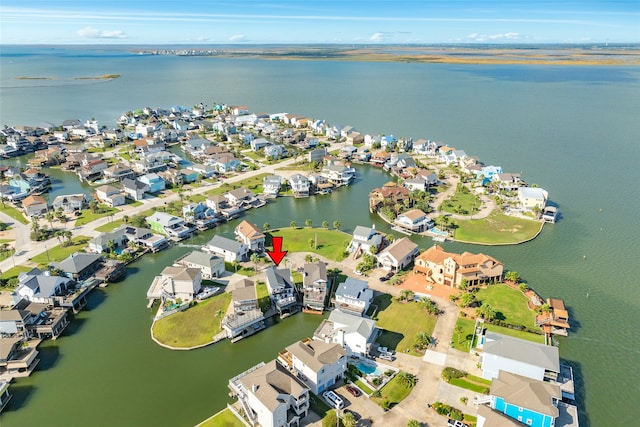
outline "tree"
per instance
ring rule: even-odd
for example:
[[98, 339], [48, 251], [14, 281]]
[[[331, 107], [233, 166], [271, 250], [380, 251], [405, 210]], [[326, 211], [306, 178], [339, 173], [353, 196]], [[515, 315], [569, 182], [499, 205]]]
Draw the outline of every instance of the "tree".
[[128, 224], [128, 223], [130, 219], [131, 218], [127, 215], [125, 215], [124, 214], [123, 219], [124, 224]]
[[338, 423], [338, 419], [336, 411], [332, 409], [332, 410], [328, 411], [322, 421], [322, 427], [335, 427]]
[[494, 309], [488, 304], [487, 305], [483, 305], [477, 308], [476, 311], [476, 315], [483, 318], [487, 321], [491, 321], [495, 319], [496, 315], [496, 313]]
[[463, 327], [461, 325], [457, 324], [454, 329], [457, 335], [458, 341], [457, 339], [458, 345], [460, 342], [460, 335], [463, 331]]
[[519, 274], [517, 272], [513, 271], [509, 271], [504, 275], [505, 280], [515, 283], [519, 282], [520, 278]]
[[305, 262], [310, 263], [313, 261], [313, 256], [309, 254], [306, 254], [304, 260], [305, 258]]
[[422, 308], [426, 310], [429, 314], [437, 316], [440, 312], [440, 310], [435, 302], [429, 298], [424, 297], [422, 298], [421, 298], [419, 303]]
[[236, 260], [234, 260], [231, 264], [235, 271], [237, 273], [239, 265], [240, 265], [238, 261]]
[[402, 371], [397, 374], [397, 377], [399, 382], [407, 387], [411, 388], [415, 386], [417, 379], [414, 375], [404, 371]]
[[70, 245], [71, 243], [72, 235], [73, 235], [71, 231], [67, 230], [63, 231], [63, 236], [66, 240], [67, 238], [67, 245]]
[[295, 229], [297, 226], [297, 225], [296, 221], [291, 221], [290, 223], [290, 227]]
[[426, 349], [431, 342], [433, 337], [429, 336], [426, 332], [418, 332], [415, 337], [415, 347], [420, 350], [422, 350]]
[[526, 293], [529, 289], [528, 285], [526, 283], [522, 283], [519, 285], [519, 289], [522, 293]]
[[373, 245], [371, 247], [370, 245], [369, 251], [372, 255], [376, 255], [378, 251], [378, 250], [377, 246]]
[[464, 291], [466, 291], [469, 287], [469, 283], [467, 279], [463, 278], [461, 281], [460, 286], [459, 284], [458, 288]]
[[392, 234], [387, 234], [386, 238], [389, 243], [391, 243], [395, 240], [395, 236]]
[[322, 227], [326, 229], [330, 228], [329, 227], [329, 225], [328, 221], [323, 221], [322, 223]]
[[344, 427], [355, 427], [356, 425], [356, 420], [352, 412], [346, 412], [343, 416], [341, 420]]
[[98, 208], [98, 204], [95, 200], [91, 200], [88, 205], [91, 212], [94, 214], [96, 213]]
[[46, 211], [45, 218], [48, 222], [49, 220], [50, 228], [53, 228], [52, 223], [55, 217], [54, 213], [52, 211], [48, 211], [47, 213]]
[[404, 290], [402, 290], [400, 294], [400, 300], [403, 301], [409, 301], [413, 299], [414, 295], [413, 291], [406, 289]]
[[263, 225], [263, 230], [266, 231], [270, 229], [270, 224], [267, 222], [266, 221]]
[[336, 220], [337, 221], [333, 221], [333, 228], [337, 230], [338, 229], [339, 229], [341, 224], [340, 223], [340, 222]]
[[460, 296], [459, 301], [459, 305], [462, 307], [467, 307], [471, 305], [475, 300], [475, 295], [471, 293], [465, 293]]
[[412, 420], [409, 420], [406, 426], [407, 427], [420, 427], [423, 425], [419, 421], [415, 419], [410, 419]]
[[218, 309], [215, 313], [215, 317], [219, 319], [220, 319], [220, 324], [222, 323], [222, 319], [224, 315], [224, 311], [220, 309]]
[[305, 226], [310, 228], [312, 225], [312, 220], [310, 219], [306, 219], [305, 222]]
[[109, 253], [114, 253], [116, 246], [115, 241], [111, 239], [107, 242], [106, 246]]
[[314, 238], [310, 238], [308, 242], [311, 249], [315, 249], [315, 240]]
[[260, 261], [260, 258], [258, 254], [257, 253], [253, 253], [250, 257], [250, 261], [254, 264], [254, 269], [257, 273], [257, 267]]

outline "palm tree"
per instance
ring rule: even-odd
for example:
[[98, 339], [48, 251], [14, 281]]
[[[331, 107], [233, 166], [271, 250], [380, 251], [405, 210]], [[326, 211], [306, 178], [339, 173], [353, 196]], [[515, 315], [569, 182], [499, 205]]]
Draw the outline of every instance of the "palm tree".
[[406, 426], [407, 427], [422, 427], [422, 423], [415, 419], [410, 419], [412, 420], [409, 420]]
[[416, 379], [415, 375], [409, 373], [404, 371], [402, 371], [397, 374], [397, 377], [400, 383], [410, 388], [414, 387], [416, 383], [417, 379]]
[[98, 208], [98, 204], [95, 200], [91, 200], [89, 203], [89, 207], [90, 211], [94, 214], [96, 213]]
[[46, 211], [45, 218], [48, 222], [49, 220], [50, 228], [53, 228], [52, 223], [55, 217], [54, 213], [50, 211], [48, 211], [47, 213]]
[[406, 289], [404, 290], [402, 290], [400, 295], [400, 299], [405, 301], [409, 301], [412, 299], [413, 299], [414, 294], [413, 291]]
[[457, 324], [454, 329], [457, 335], [458, 339], [458, 345], [460, 342], [460, 335], [463, 331], [463, 327], [461, 325]]
[[328, 229], [329, 225], [328, 221], [323, 221], [322, 223], [322, 227], [326, 229]]
[[312, 225], [312, 220], [310, 219], [306, 219], [305, 222], [305, 226], [310, 228]]
[[297, 226], [297, 225], [296, 221], [291, 221], [290, 223], [290, 227], [295, 229]]
[[128, 224], [129, 220], [130, 219], [128, 215], [124, 215], [123, 218], [123, 220], [124, 224]]
[[494, 309], [488, 304], [477, 308], [476, 311], [476, 315], [483, 318], [489, 322], [495, 319], [496, 315], [496, 313]]
[[461, 307], [467, 307], [473, 303], [475, 299], [475, 295], [471, 293], [466, 293], [462, 295], [461, 295], [459, 299], [459, 303]]
[[305, 262], [310, 263], [312, 263], [313, 260], [313, 256], [309, 254], [307, 254], [304, 259], [305, 259]]
[[352, 412], [346, 412], [341, 419], [343, 427], [355, 427], [356, 425], [356, 420]]
[[116, 245], [114, 240], [109, 240], [106, 245], [107, 249], [108, 249], [109, 253], [113, 253], [115, 250]]
[[71, 245], [71, 240], [73, 235], [71, 231], [69, 230], [65, 230], [64, 232], [63, 230], [63, 235], [67, 240], [67, 244]]
[[253, 253], [250, 257], [250, 261], [254, 264], [254, 269], [257, 273], [257, 267], [260, 261], [260, 258], [258, 254], [257, 253]]
[[429, 336], [426, 332], [418, 332], [415, 337], [415, 347], [420, 350], [422, 350], [426, 349], [431, 342], [433, 337]]
[[338, 229], [339, 229], [341, 224], [340, 223], [340, 222], [336, 220], [337, 221], [333, 221], [333, 228], [337, 230]]
[[239, 262], [234, 260], [231, 264], [235, 271], [237, 273], [239, 265], [240, 265]]
[[270, 229], [270, 224], [267, 222], [266, 221], [263, 225], [263, 230], [266, 231]]
[[314, 238], [310, 238], [308, 242], [311, 249], [315, 249], [315, 240]]
[[224, 311], [220, 309], [215, 312], [215, 317], [219, 318], [220, 320], [220, 328], [221, 326], [222, 320], [223, 314], [224, 316]]

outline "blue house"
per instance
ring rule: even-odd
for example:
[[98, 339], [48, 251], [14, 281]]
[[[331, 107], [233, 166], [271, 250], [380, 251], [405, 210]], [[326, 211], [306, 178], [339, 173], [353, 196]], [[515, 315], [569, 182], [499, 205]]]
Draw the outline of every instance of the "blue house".
[[198, 172], [193, 170], [187, 169], [181, 169], [180, 172], [182, 174], [184, 183], [191, 183], [196, 181], [198, 177]]
[[147, 192], [154, 193], [165, 190], [166, 186], [165, 181], [161, 177], [154, 173], [149, 173], [138, 178], [139, 181], [147, 185], [148, 188]]
[[[561, 397], [561, 391], [558, 385], [533, 379], [523, 376], [500, 370], [498, 377], [493, 380], [490, 391], [490, 407], [497, 413], [529, 426], [538, 427], [552, 427], [556, 425], [555, 421], [560, 413], [558, 408]], [[486, 420], [478, 418], [478, 426], [483, 426]]]
[[29, 192], [32, 186], [29, 180], [22, 174], [18, 174], [9, 180], [9, 186], [13, 187], [19, 191], [16, 192]]

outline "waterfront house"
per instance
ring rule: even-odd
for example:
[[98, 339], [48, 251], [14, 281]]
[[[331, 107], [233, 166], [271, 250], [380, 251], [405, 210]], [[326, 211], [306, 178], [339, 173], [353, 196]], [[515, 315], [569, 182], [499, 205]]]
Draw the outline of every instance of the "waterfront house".
[[547, 298], [547, 304], [551, 311], [542, 311], [536, 315], [535, 324], [543, 328], [544, 333], [549, 333], [567, 336], [567, 331], [570, 327], [569, 320], [569, 314], [565, 307], [563, 300], [554, 298]]
[[479, 347], [482, 351], [480, 358], [480, 362], [482, 366], [482, 378], [493, 379], [498, 377], [500, 371], [505, 371], [541, 381], [546, 380], [556, 380], [560, 372], [559, 352], [557, 347], [537, 343], [492, 332], [488, 332], [480, 338]]
[[[80, 159], [78, 164], [79, 168], [77, 170], [78, 176], [82, 179], [89, 181], [95, 180], [103, 176], [104, 171], [108, 168], [108, 163], [101, 158], [85, 157]], [[71, 164], [75, 161], [67, 155], [66, 161]]]
[[148, 173], [148, 174], [138, 177], [137, 180], [147, 186], [146, 192], [151, 193], [156, 193], [165, 190], [165, 181], [158, 175], [154, 173]]
[[202, 279], [209, 279], [221, 277], [225, 271], [225, 265], [223, 259], [213, 254], [199, 251], [192, 251], [175, 261], [174, 264], [190, 268], [196, 268], [200, 269]]
[[381, 166], [385, 164], [390, 158], [392, 154], [385, 151], [377, 151], [372, 154], [371, 160], [370, 160], [373, 165], [377, 166]]
[[244, 244], [231, 239], [226, 238], [216, 234], [207, 244], [203, 246], [203, 249], [211, 252], [223, 257], [226, 262], [244, 261], [249, 250], [248, 246]]
[[116, 180], [121, 181], [127, 178], [135, 178], [135, 174], [133, 170], [129, 166], [121, 164], [119, 164], [108, 167], [102, 171], [105, 179], [112, 179]]
[[478, 412], [478, 427], [484, 427], [506, 425], [502, 420], [507, 417], [521, 425], [537, 427], [559, 427], [578, 426], [577, 411], [575, 407], [561, 402], [561, 394], [558, 386], [501, 370], [499, 376], [491, 382], [489, 408]]
[[168, 169], [163, 171], [158, 172], [158, 174], [165, 182], [165, 184], [169, 184], [172, 186], [181, 186], [184, 182], [184, 178], [180, 170], [172, 169]]
[[378, 263], [386, 270], [391, 270], [398, 271], [403, 269], [411, 264], [419, 253], [419, 246], [407, 238], [405, 237], [395, 241], [377, 255]]
[[73, 279], [68, 277], [51, 275], [49, 271], [42, 271], [36, 267], [26, 272], [21, 272], [18, 276], [18, 283], [16, 288], [11, 295], [15, 305], [21, 300], [25, 300], [30, 302], [47, 304], [53, 306], [58, 306], [60, 298], [68, 294], [71, 290], [75, 289], [76, 284]]
[[205, 201], [206, 206], [212, 210], [215, 215], [222, 216], [228, 219], [234, 218], [244, 210], [230, 205], [228, 200], [223, 196], [209, 196]]
[[0, 412], [1, 414], [3, 410], [11, 399], [12, 395], [9, 392], [9, 382], [8, 382], [4, 380], [0, 380]]
[[31, 323], [33, 320], [29, 311], [21, 310], [14, 308], [10, 310], [0, 310], [0, 336], [6, 337], [21, 336], [29, 336], [25, 325]]
[[410, 210], [398, 215], [394, 222], [395, 225], [413, 233], [419, 233], [427, 230], [433, 227], [434, 225], [433, 221], [429, 218], [428, 218], [426, 213], [419, 209], [412, 209]]
[[212, 145], [211, 141], [201, 138], [193, 138], [188, 140], [183, 143], [183, 147], [184, 151], [185, 151], [193, 156], [196, 156], [203, 153], [206, 148]]
[[295, 174], [290, 176], [288, 180], [290, 186], [293, 193], [294, 197], [309, 197], [310, 184], [308, 178], [300, 174]]
[[37, 217], [41, 216], [48, 211], [48, 206], [46, 200], [42, 196], [34, 195], [28, 195], [22, 202], [22, 206], [27, 217]]
[[516, 191], [523, 183], [520, 174], [512, 173], [497, 173], [492, 176], [491, 183], [496, 185], [500, 190], [509, 191]]
[[26, 377], [30, 375], [40, 361], [37, 357], [39, 353], [38, 350], [30, 345], [25, 337], [13, 337], [9, 338], [0, 338], [0, 378], [7, 378], [10, 380], [16, 377]]
[[119, 251], [128, 246], [129, 240], [124, 228], [121, 227], [113, 231], [102, 233], [89, 241], [88, 246], [88, 252], [97, 253], [99, 254], [111, 250], [111, 248], [115, 251]]
[[274, 265], [265, 269], [266, 283], [268, 292], [272, 302], [280, 314], [290, 313], [296, 309], [297, 300], [296, 295], [296, 291], [290, 269], [276, 268]]
[[438, 181], [438, 176], [435, 172], [425, 169], [418, 169], [416, 175], [417, 177], [421, 178], [425, 181], [426, 189], [427, 189], [438, 184], [439, 180]]
[[252, 151], [258, 151], [266, 147], [271, 144], [271, 143], [264, 138], [255, 138], [250, 141], [250, 146]]
[[416, 190], [422, 191], [426, 191], [427, 190], [427, 186], [426, 182], [423, 178], [419, 177], [414, 177], [416, 178], [411, 178], [405, 179], [403, 183], [405, 187], [411, 191]]
[[230, 286], [234, 289], [231, 290], [233, 308], [233, 312], [225, 316], [222, 322], [222, 327], [227, 333], [227, 337], [233, 341], [252, 334], [264, 328], [264, 317], [262, 312], [259, 307], [256, 291], [255, 283], [248, 279], [241, 279]]
[[373, 297], [373, 291], [368, 286], [368, 282], [361, 280], [347, 277], [345, 282], [341, 283], [336, 290], [334, 305], [336, 308], [348, 313], [356, 315], [363, 316], [368, 308]]
[[305, 309], [316, 311], [321, 313], [324, 310], [328, 295], [329, 287], [329, 283], [326, 271], [326, 264], [319, 261], [315, 263], [307, 263], [304, 265], [303, 276], [303, 305]]
[[542, 188], [530, 187], [519, 187], [517, 191], [517, 195], [520, 206], [523, 210], [539, 213], [544, 209], [548, 196], [548, 192]]
[[192, 221], [203, 220], [215, 217], [216, 215], [215, 211], [202, 202], [192, 203], [183, 206], [182, 210], [185, 221]]
[[140, 227], [136, 227], [126, 224], [115, 229], [112, 233], [124, 233], [128, 241], [132, 241], [139, 245], [147, 248], [153, 252], [156, 252], [167, 247], [169, 243], [167, 239], [163, 235], [157, 234], [153, 234], [151, 229]]
[[191, 164], [186, 167], [186, 169], [191, 170], [195, 172], [200, 176], [203, 178], [209, 178], [216, 175], [216, 170], [213, 166], [204, 164]]
[[248, 246], [249, 250], [256, 252], [260, 252], [264, 251], [265, 241], [266, 236], [260, 230], [256, 225], [244, 220], [233, 230], [235, 235], [238, 240]]
[[79, 282], [83, 281], [89, 278], [102, 267], [103, 259], [101, 255], [88, 253], [77, 252], [72, 254], [60, 262], [52, 262], [50, 266], [63, 272], [64, 276], [75, 280]]
[[85, 209], [89, 203], [89, 198], [83, 192], [78, 194], [60, 195], [55, 198], [52, 204], [52, 208], [56, 211], [61, 210], [66, 213], [71, 213]]
[[343, 164], [339, 162], [332, 162], [324, 166], [321, 171], [321, 174], [327, 178], [329, 182], [337, 186], [345, 185], [349, 185], [355, 178], [356, 172], [354, 168], [348, 167]]
[[176, 301], [179, 299], [184, 302], [188, 302], [193, 300], [195, 296], [201, 289], [202, 276], [200, 268], [180, 267], [169, 266], [164, 268], [159, 276], [154, 278], [147, 294], [147, 299], [163, 299], [172, 301]]
[[332, 311], [328, 318], [323, 320], [314, 333], [314, 339], [330, 343], [337, 343], [346, 350], [349, 356], [365, 356], [369, 354], [372, 346], [377, 338], [380, 331], [376, 326], [375, 320], [373, 320], [347, 313], [337, 309]]
[[275, 361], [271, 361], [266, 364], [262, 362], [237, 376], [229, 379], [229, 387], [232, 393], [239, 399], [251, 426], [272, 427], [288, 427], [299, 426], [301, 419], [307, 416], [310, 404], [309, 389], [304, 383], [283, 366]]
[[282, 177], [275, 175], [270, 175], [263, 178], [263, 192], [265, 196], [269, 196], [273, 197], [277, 196], [281, 188], [282, 184]]
[[113, 207], [119, 206], [125, 204], [125, 197], [121, 189], [115, 187], [110, 185], [102, 185], [96, 189], [96, 198], [102, 203], [108, 206]]
[[122, 187], [126, 198], [129, 198], [135, 201], [143, 200], [145, 196], [145, 192], [147, 191], [147, 185], [137, 179], [126, 178], [122, 180]]
[[317, 162], [321, 162], [323, 159], [327, 154], [326, 148], [322, 147], [324, 148], [315, 149], [310, 151], [307, 155], [307, 159], [309, 163]]
[[253, 204], [256, 200], [255, 194], [252, 191], [245, 188], [239, 188], [228, 192], [223, 195], [228, 201], [231, 206], [240, 207], [247, 207]]
[[189, 236], [193, 230], [186, 226], [183, 219], [173, 215], [163, 212], [154, 212], [154, 214], [146, 218], [146, 221], [149, 225], [152, 231], [154, 231], [168, 235], [170, 237], [181, 239]]
[[405, 200], [409, 199], [409, 189], [392, 182], [390, 182], [379, 188], [373, 189], [369, 195], [369, 208], [371, 213], [376, 211], [385, 204], [395, 205], [396, 204], [404, 204]]
[[362, 226], [356, 226], [353, 232], [352, 239], [348, 246], [348, 251], [354, 253], [354, 257], [357, 258], [360, 254], [364, 252], [368, 253], [371, 252], [371, 248], [375, 248], [374, 251], [378, 251], [382, 244], [383, 240], [383, 236], [375, 230], [375, 226], [371, 228]]
[[233, 154], [229, 153], [224, 153], [214, 156], [212, 156], [209, 161], [211, 165], [215, 168], [217, 172], [222, 173], [226, 173], [236, 171], [240, 166], [241, 162]]
[[327, 343], [323, 341], [307, 339], [298, 341], [289, 346], [283, 351], [279, 352], [278, 360], [297, 373], [299, 378], [307, 385], [314, 394], [318, 395], [332, 387], [337, 381], [344, 379], [344, 374], [347, 368], [347, 353], [339, 343]]
[[17, 302], [12, 310], [21, 313], [24, 322], [23, 326], [26, 328], [24, 336], [40, 339], [49, 338], [53, 340], [57, 339], [68, 325], [70, 323], [67, 317], [68, 309], [63, 307], [54, 307], [49, 304], [31, 302], [24, 299]]
[[441, 246], [434, 245], [415, 258], [414, 272], [425, 276], [426, 280], [433, 283], [456, 287], [460, 286], [463, 279], [466, 279], [469, 285], [474, 286], [483, 283], [488, 283], [501, 280], [504, 268], [503, 264], [494, 258], [484, 254], [474, 254], [466, 252], [462, 254], [457, 254], [445, 252]]
[[284, 145], [279, 145], [272, 144], [265, 146], [263, 150], [265, 157], [269, 159], [278, 159], [286, 155], [287, 151]]
[[18, 173], [14, 175], [9, 180], [9, 185], [16, 188], [18, 192], [29, 192], [32, 188], [34, 186], [34, 182], [27, 177], [27, 176], [22, 173]]

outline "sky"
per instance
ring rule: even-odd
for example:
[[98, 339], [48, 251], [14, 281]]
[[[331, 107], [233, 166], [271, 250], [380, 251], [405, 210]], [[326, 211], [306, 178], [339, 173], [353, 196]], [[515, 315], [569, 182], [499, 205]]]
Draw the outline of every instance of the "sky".
[[187, 0], [82, 0], [1, 0], [0, 5], [0, 44], [212, 44], [343, 43], [347, 44], [466, 43], [640, 43], [640, 0], [533, 0], [480, 0], [344, 1], [324, 0], [271, 1], [231, 0], [227, 1]]

